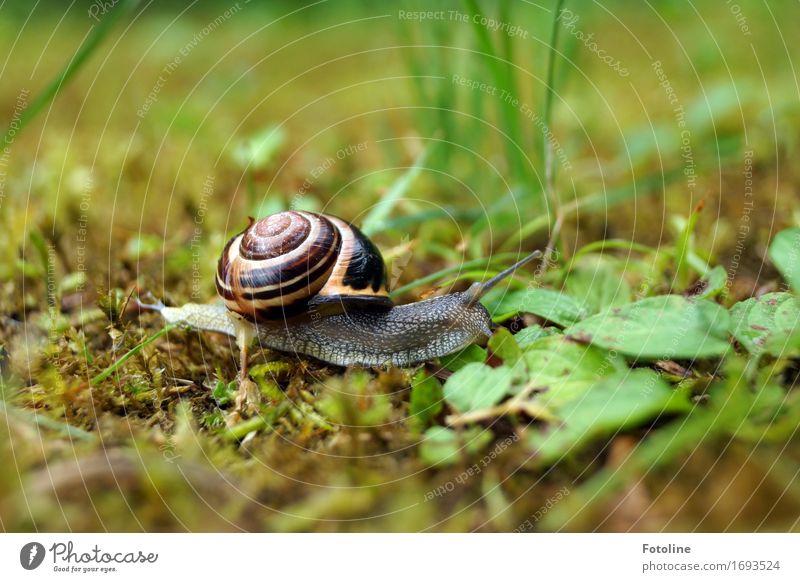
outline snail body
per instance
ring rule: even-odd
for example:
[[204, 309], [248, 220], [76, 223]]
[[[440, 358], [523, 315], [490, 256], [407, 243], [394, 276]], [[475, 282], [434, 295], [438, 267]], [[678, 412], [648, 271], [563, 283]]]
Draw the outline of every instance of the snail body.
[[304, 354], [335, 365], [379, 366], [388, 364], [408, 366], [452, 353], [492, 333], [492, 318], [478, 300], [491, 288], [515, 270], [541, 254], [536, 252], [484, 283], [475, 283], [467, 290], [404, 305], [394, 305], [389, 296], [384, 262], [377, 247], [354, 226], [338, 218], [308, 212], [288, 211], [251, 221], [250, 225], [227, 243], [218, 264], [216, 284], [224, 305], [188, 304], [177, 308], [158, 306], [165, 320], [235, 336], [243, 352], [243, 371], [246, 363], [244, 352], [255, 337], [261, 346], [289, 353]]
[[[471, 303], [467, 291], [442, 296], [381, 311], [371, 310], [355, 310], [332, 314], [318, 318], [300, 318], [282, 323], [256, 324], [254, 332], [259, 346], [284, 352], [307, 355], [328, 363], [341, 366], [377, 366], [391, 364], [402, 367], [412, 365], [451, 353], [491, 333], [491, 318], [481, 303]], [[245, 322], [239, 323], [225, 305], [190, 304], [179, 307], [159, 307], [162, 316], [170, 323], [180, 323], [195, 329], [215, 332], [237, 337], [237, 325], [250, 325]]]

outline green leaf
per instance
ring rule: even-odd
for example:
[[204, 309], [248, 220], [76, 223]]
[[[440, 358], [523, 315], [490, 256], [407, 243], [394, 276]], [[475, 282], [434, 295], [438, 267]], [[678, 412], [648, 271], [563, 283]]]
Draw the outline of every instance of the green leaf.
[[742, 346], [750, 353], [757, 356], [765, 353], [777, 357], [792, 355], [800, 346], [800, 305], [792, 294], [782, 293], [769, 293], [757, 298], [752, 298], [735, 304], [731, 309], [731, 332]]
[[476, 454], [486, 447], [493, 438], [492, 432], [478, 426], [459, 432], [443, 427], [432, 427], [425, 432], [425, 437], [420, 446], [420, 458], [429, 465], [454, 465], [462, 456]]
[[543, 397], [548, 401], [554, 398], [563, 400], [581, 394], [602, 378], [619, 373], [627, 372], [628, 368], [624, 360], [619, 356], [598, 348], [577, 343], [567, 340], [562, 336], [554, 336], [543, 339], [529, 347], [524, 354], [524, 359], [530, 372], [528, 380], [529, 385], [548, 389]]
[[632, 293], [629, 285], [620, 271], [608, 259], [592, 255], [582, 258], [579, 265], [573, 268], [565, 283], [566, 292], [571, 296], [591, 314], [597, 313], [607, 308], [624, 305], [630, 303], [632, 299]]
[[495, 405], [507, 395], [512, 381], [512, 370], [505, 366], [494, 368], [478, 363], [469, 363], [448, 378], [444, 386], [444, 394], [446, 401], [459, 412], [464, 413], [488, 408]]
[[[760, 444], [764, 444], [776, 435], [781, 443], [791, 438], [797, 431], [796, 414], [791, 409], [791, 397], [783, 387], [769, 379], [769, 370], [758, 380], [758, 388], [748, 393], [747, 402], [733, 433], [737, 439]], [[784, 428], [787, 424], [791, 427], [788, 434], [784, 432]]]
[[769, 249], [769, 254], [770, 258], [782, 275], [796, 293], [800, 292], [800, 228], [797, 227], [788, 229], [782, 231], [776, 235]]
[[567, 455], [574, 454], [586, 445], [599, 438], [604, 438], [654, 419], [660, 415], [687, 411], [692, 407], [682, 394], [673, 392], [657, 373], [648, 369], [638, 369], [612, 376], [597, 383], [579, 398], [572, 398], [560, 402], [555, 400], [551, 404], [561, 421], [560, 425], [549, 430], [539, 430], [530, 433], [528, 441], [534, 452], [538, 463], [548, 465], [558, 461]]
[[237, 381], [232, 381], [227, 383], [218, 378], [212, 391], [212, 395], [218, 405], [223, 406], [232, 401], [235, 396]]
[[553, 290], [541, 288], [530, 288], [506, 294], [490, 311], [497, 322], [521, 312], [531, 313], [563, 327], [568, 326], [577, 322], [587, 315], [586, 310], [582, 308], [576, 300], [565, 294]]
[[413, 429], [418, 432], [430, 425], [433, 419], [440, 414], [443, 408], [443, 392], [441, 384], [435, 377], [427, 375], [421, 370], [414, 378], [411, 389], [409, 405], [409, 422]]
[[519, 331], [514, 337], [519, 346], [524, 349], [531, 345], [540, 339], [561, 334], [555, 327], [544, 327], [534, 324]]
[[482, 363], [486, 361], [487, 355], [486, 350], [472, 343], [471, 345], [459, 351], [444, 357], [440, 358], [441, 363], [443, 367], [454, 372], [459, 370], [467, 365], [471, 363]]
[[722, 266], [716, 266], [707, 273], [702, 279], [703, 283], [705, 284], [703, 290], [699, 295], [700, 298], [710, 298], [718, 296], [726, 289], [727, 283], [727, 272]]
[[508, 366], [513, 367], [522, 357], [522, 351], [515, 338], [507, 328], [499, 327], [495, 332], [488, 342], [488, 346], [492, 354], [500, 358]]
[[728, 341], [729, 315], [719, 304], [703, 299], [691, 300], [681, 296], [668, 295], [647, 298], [625, 306], [604, 311], [568, 328], [565, 332], [572, 339], [616, 351], [632, 358], [646, 360], [707, 358], [721, 356], [731, 347]]

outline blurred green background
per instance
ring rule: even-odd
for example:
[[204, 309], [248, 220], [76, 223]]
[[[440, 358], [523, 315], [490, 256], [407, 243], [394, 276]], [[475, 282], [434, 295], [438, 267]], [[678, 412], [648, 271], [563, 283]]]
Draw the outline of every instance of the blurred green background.
[[[239, 446], [215, 433], [223, 419], [206, 392], [234, 379], [236, 365], [229, 345], [189, 333], [172, 339], [155, 354], [155, 378], [144, 360], [131, 382], [87, 390], [87, 380], [114, 361], [111, 352], [132, 347], [159, 328], [157, 320], [120, 324], [119, 311], [131, 289], [147, 291], [171, 304], [213, 299], [215, 261], [226, 238], [253, 217], [286, 208], [316, 209], [364, 224], [384, 251], [399, 300], [412, 300], [453, 275], [418, 281], [447, 267], [501, 253], [516, 254], [545, 246], [556, 228], [561, 259], [593, 241], [612, 239], [659, 247], [673, 242], [702, 200], [691, 247], [704, 262], [726, 266], [732, 275], [731, 300], [749, 297], [778, 278], [764, 257], [774, 233], [798, 220], [800, 94], [797, 2], [569, 1], [554, 27], [555, 2], [234, 2], [142, 3], [124, 1], [7, 3], [0, 8], [0, 113], [9, 126], [0, 167], [0, 335], [4, 394], [20, 413], [0, 414], [0, 514], [2, 529], [215, 530], [512, 530], [560, 491], [584, 478], [582, 461], [524, 471], [525, 452], [513, 453], [463, 493], [423, 504], [418, 499], [455, 476], [427, 469], [412, 451], [418, 437], [402, 423], [407, 378], [384, 372], [366, 390], [387, 391], [394, 407], [385, 428], [323, 437], [325, 419], [298, 421]], [[539, 529], [796, 529], [795, 460], [772, 464], [782, 448], [760, 452], [724, 440], [623, 483], [625, 494], [556, 515]], [[30, 120], [23, 113], [73, 62], [79, 66]], [[667, 293], [673, 274], [666, 267], [655, 281], [631, 262], [632, 286], [646, 281]], [[620, 462], [632, 444], [624, 437], [588, 465]], [[361, 379], [334, 373], [332, 381], [358, 385]], [[486, 273], [484, 265], [458, 275], [472, 279]], [[779, 470], [778, 485], [764, 475]], [[182, 469], [164, 451], [187, 462]], [[493, 494], [501, 480], [506, 495]]]

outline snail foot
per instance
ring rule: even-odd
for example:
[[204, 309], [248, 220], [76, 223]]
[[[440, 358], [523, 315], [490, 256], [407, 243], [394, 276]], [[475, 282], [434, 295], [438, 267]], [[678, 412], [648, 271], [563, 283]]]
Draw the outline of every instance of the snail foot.
[[262, 398], [257, 384], [249, 378], [245, 378], [240, 381], [238, 391], [235, 398], [235, 406], [232, 414], [239, 417], [248, 417], [258, 413]]

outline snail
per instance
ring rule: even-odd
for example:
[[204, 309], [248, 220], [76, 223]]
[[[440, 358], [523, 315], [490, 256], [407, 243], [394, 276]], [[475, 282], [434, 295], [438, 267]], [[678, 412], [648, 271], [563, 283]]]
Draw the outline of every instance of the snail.
[[251, 218], [249, 226], [226, 244], [218, 263], [215, 283], [223, 304], [186, 304], [180, 307], [167, 307], [162, 304], [142, 305], [158, 311], [167, 322], [183, 324], [198, 330], [218, 332], [235, 337], [241, 353], [241, 382], [247, 381], [247, 351], [255, 337], [261, 346], [285, 352], [302, 354], [339, 366], [380, 366], [389, 364], [406, 367], [450, 354], [492, 333], [492, 321], [489, 313], [479, 301], [489, 290], [520, 267], [542, 254], [536, 251], [487, 281], [474, 284], [466, 290], [403, 305], [395, 305], [390, 298], [384, 261], [378, 248], [355, 226], [337, 217], [302, 211], [285, 211], [257, 220]]

